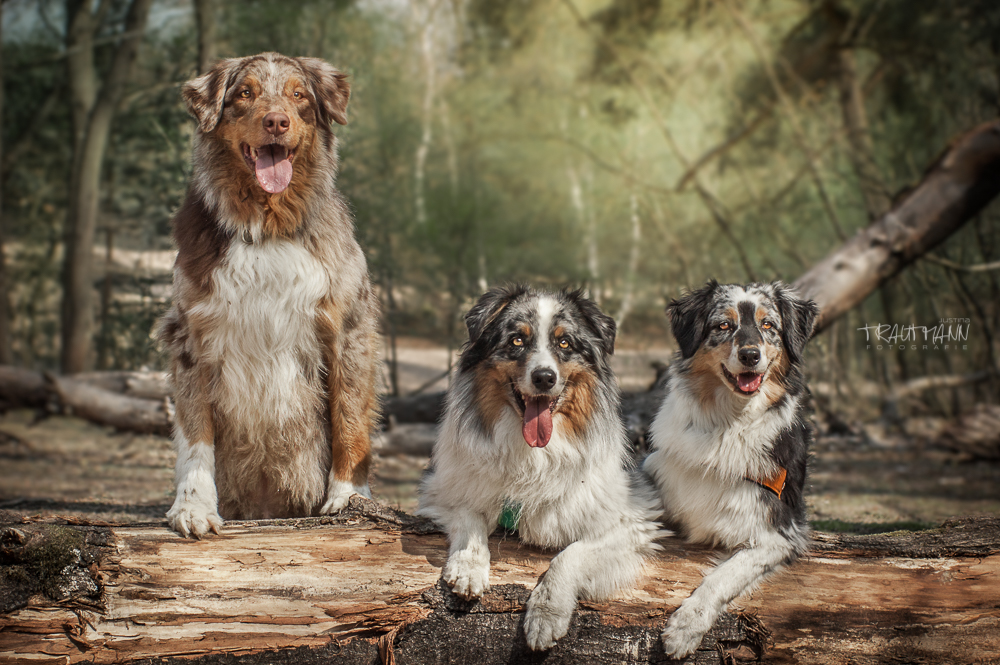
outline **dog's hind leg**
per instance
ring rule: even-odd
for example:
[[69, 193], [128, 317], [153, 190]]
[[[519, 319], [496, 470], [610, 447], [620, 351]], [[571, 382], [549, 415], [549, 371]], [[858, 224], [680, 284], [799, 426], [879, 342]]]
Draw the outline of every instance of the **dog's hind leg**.
[[354, 493], [371, 498], [368, 477], [372, 457], [370, 436], [376, 425], [377, 415], [376, 379], [378, 362], [374, 307], [367, 281], [347, 312], [343, 314], [333, 303], [325, 303], [320, 308], [323, 314], [320, 318], [319, 331], [324, 347], [325, 364], [327, 371], [327, 395], [331, 429], [332, 458], [325, 501], [319, 512], [326, 515], [341, 510]]
[[185, 361], [190, 356], [183, 351], [175, 358], [173, 372], [176, 409], [176, 421], [174, 429], [174, 441], [177, 457], [175, 469], [176, 491], [175, 501], [166, 515], [169, 525], [184, 536], [202, 537], [210, 531], [218, 533], [224, 522], [218, 513], [218, 499], [215, 477], [214, 427], [211, 403], [208, 398], [207, 379], [203, 368]]
[[798, 545], [791, 539], [775, 531], [767, 531], [758, 537], [754, 546], [739, 550], [707, 574], [699, 586], [671, 616], [661, 636], [666, 654], [675, 658], [682, 658], [694, 652], [720, 615], [732, 600], [755, 587], [769, 575], [795, 560], [804, 548], [804, 542]]
[[550, 648], [567, 633], [572, 614], [580, 598], [596, 600], [604, 599], [631, 585], [641, 572], [644, 560], [657, 548], [651, 542], [659, 533], [652, 522], [640, 521], [606, 531], [598, 538], [581, 540], [571, 544], [552, 560], [550, 567], [532, 593], [527, 604], [524, 628], [528, 646], [535, 651]]

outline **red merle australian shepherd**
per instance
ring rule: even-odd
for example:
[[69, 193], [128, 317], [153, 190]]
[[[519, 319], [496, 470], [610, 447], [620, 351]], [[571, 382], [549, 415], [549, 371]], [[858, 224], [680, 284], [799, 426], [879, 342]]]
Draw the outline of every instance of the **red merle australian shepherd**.
[[369, 496], [370, 433], [376, 415], [377, 309], [362, 252], [354, 237], [352, 218], [335, 185], [337, 154], [331, 122], [345, 124], [349, 87], [346, 77], [322, 60], [267, 54], [221, 61], [210, 72], [183, 85], [183, 95], [198, 124], [193, 151], [193, 173], [187, 197], [174, 220], [174, 235], [179, 251], [175, 267], [173, 307], [161, 324], [160, 335], [171, 354], [176, 403], [176, 500], [167, 515], [170, 526], [185, 536], [199, 537], [219, 529], [223, 519], [301, 516], [340, 510], [354, 492]]
[[672, 302], [668, 310], [680, 353], [670, 371], [665, 399], [651, 427], [652, 451], [643, 465], [661, 492], [667, 525], [678, 529], [689, 541], [724, 547], [729, 554], [671, 616], [662, 637], [667, 655], [680, 658], [693, 652], [729, 602], [758, 585], [766, 576], [796, 559], [807, 548], [808, 532], [803, 495], [808, 447], [813, 437], [806, 415], [808, 397], [800, 367], [802, 351], [810, 336], [818, 309], [812, 301], [802, 301], [782, 284], [721, 285], [713, 281], [701, 289]]
[[487, 291], [467, 315], [469, 337], [448, 395], [445, 417], [432, 456], [432, 469], [422, 482], [419, 513], [444, 526], [451, 546], [442, 576], [456, 594], [470, 600], [478, 598], [489, 588], [490, 553], [487, 541], [506, 505], [518, 514], [517, 533], [523, 541], [544, 547], [562, 549], [530, 596], [523, 626], [529, 648], [546, 650], [567, 632], [578, 598], [602, 599], [631, 584], [640, 572], [644, 558], [654, 551], [656, 498], [650, 487], [637, 484], [629, 471], [629, 444], [618, 413], [618, 390], [609, 362], [615, 339], [615, 323], [579, 292], [545, 293], [517, 286]]

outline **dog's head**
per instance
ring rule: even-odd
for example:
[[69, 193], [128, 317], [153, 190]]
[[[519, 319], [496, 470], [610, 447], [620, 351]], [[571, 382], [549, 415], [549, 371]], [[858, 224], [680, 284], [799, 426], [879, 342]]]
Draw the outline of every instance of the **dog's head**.
[[346, 76], [324, 61], [316, 58], [293, 58], [274, 53], [264, 53], [256, 56], [221, 60], [207, 73], [186, 83], [181, 90], [189, 111], [197, 120], [201, 134], [217, 142], [222, 154], [238, 172], [241, 167], [269, 194], [282, 193], [291, 183], [296, 161], [306, 157], [320, 132], [329, 133], [331, 120], [346, 125], [346, 110], [351, 90]]
[[783, 393], [783, 384], [789, 368], [799, 364], [804, 347], [811, 335], [818, 309], [814, 302], [800, 299], [783, 283], [737, 285], [733, 284], [721, 285], [713, 280], [702, 288], [670, 303], [668, 310], [674, 335], [679, 345], [682, 359], [689, 370], [701, 383], [705, 394], [714, 393], [714, 386], [721, 382], [729, 386], [736, 395], [749, 398], [763, 391], [775, 398]]
[[613, 353], [616, 328], [614, 320], [604, 314], [579, 291], [565, 291], [556, 294], [537, 292], [522, 285], [492, 289], [484, 294], [466, 316], [469, 338], [460, 362], [460, 372], [473, 374], [473, 396], [485, 424], [490, 429], [505, 409], [512, 409], [523, 420], [522, 435], [531, 447], [544, 447], [552, 437], [554, 420], [564, 419], [567, 427], [578, 434], [585, 428], [595, 406], [593, 394], [599, 383], [613, 385], [608, 357]]

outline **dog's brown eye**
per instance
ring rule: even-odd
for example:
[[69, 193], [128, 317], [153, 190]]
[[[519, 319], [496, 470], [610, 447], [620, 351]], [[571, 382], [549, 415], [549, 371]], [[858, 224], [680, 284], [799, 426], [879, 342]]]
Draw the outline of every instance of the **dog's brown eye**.
[[766, 330], [768, 330], [772, 328], [772, 322], [766, 320], [762, 322], [761, 327]]
[[511, 344], [517, 347], [519, 347], [523, 346], [524, 342], [523, 338], [521, 337], [515, 337], [511, 340]]
[[251, 97], [251, 91], [247, 89], [244, 90], [240, 92], [240, 97], [244, 99], [247, 99]]
[[719, 324], [719, 329], [722, 330], [728, 330], [730, 326], [731, 325], [727, 322], [722, 322], [724, 323]]
[[559, 340], [559, 347], [562, 349], [568, 349], [570, 346], [568, 339], [564, 338], [563, 338]]
[[302, 95], [302, 93], [298, 91], [296, 91], [293, 93], [293, 97], [296, 99], [301, 99]]

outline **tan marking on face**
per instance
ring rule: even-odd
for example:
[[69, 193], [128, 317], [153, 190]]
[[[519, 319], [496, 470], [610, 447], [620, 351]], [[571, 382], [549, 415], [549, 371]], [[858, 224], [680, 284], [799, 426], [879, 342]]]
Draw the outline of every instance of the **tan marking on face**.
[[694, 395], [704, 409], [709, 410], [715, 406], [716, 392], [720, 384], [729, 389], [733, 389], [721, 372], [721, 368], [731, 353], [731, 345], [723, 344], [718, 346], [710, 348], [700, 347], [692, 358], [690, 366], [690, 382]]
[[561, 421], [567, 435], [578, 440], [582, 440], [588, 426], [592, 420], [596, 403], [594, 395], [596, 388], [597, 379], [589, 368], [583, 365], [575, 363], [569, 363], [561, 368], [567, 375], [566, 385], [561, 397], [557, 410], [554, 415], [554, 420]]
[[514, 407], [510, 386], [517, 371], [517, 364], [510, 361], [502, 361], [481, 368], [476, 373], [473, 389], [476, 397], [476, 406], [486, 431], [492, 431], [505, 409]]
[[530, 337], [532, 333], [532, 329], [529, 324], [524, 323], [518, 324], [517, 330], [520, 335], [524, 337]]
[[760, 389], [764, 394], [769, 404], [774, 405], [786, 394], [785, 383], [785, 377], [790, 367], [790, 360], [780, 347], [765, 344], [765, 354], [768, 358], [770, 365], [770, 370]]
[[565, 334], [565, 329], [562, 325], [557, 325], [553, 331], [553, 336], [557, 339], [562, 338]]
[[768, 312], [765, 308], [758, 307], [755, 311], [755, 321], [759, 324], [768, 316]]

